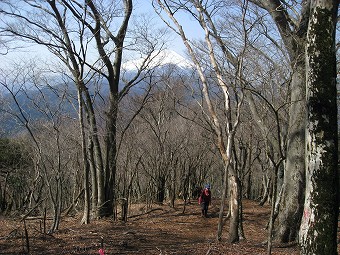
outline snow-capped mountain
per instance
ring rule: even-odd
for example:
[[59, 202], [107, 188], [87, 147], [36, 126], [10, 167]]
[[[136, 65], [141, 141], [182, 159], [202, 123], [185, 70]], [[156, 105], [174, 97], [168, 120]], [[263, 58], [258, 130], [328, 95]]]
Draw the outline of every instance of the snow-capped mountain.
[[[156, 51], [152, 53], [148, 67], [150, 69], [167, 65], [175, 65], [183, 69], [191, 68], [193, 67], [193, 63], [176, 52], [172, 50], [163, 50], [161, 51]], [[122, 67], [127, 71], [135, 71], [139, 68], [140, 68], [142, 64], [146, 57], [142, 57], [137, 59], [128, 61], [124, 63], [123, 63]]]

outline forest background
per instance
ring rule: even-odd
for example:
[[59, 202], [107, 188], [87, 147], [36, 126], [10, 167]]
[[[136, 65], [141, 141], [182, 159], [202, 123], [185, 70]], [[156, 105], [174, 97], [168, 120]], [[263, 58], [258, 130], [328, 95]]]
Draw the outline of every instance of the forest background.
[[[336, 34], [338, 21], [338, 1], [286, 1], [238, 0], [182, 1], [160, 0], [135, 2], [131, 0], [112, 1], [4, 1], [0, 2], [1, 28], [1, 103], [2, 124], [1, 137], [0, 208], [3, 213], [21, 212], [28, 216], [47, 213], [53, 217], [50, 233], [58, 230], [62, 214], [74, 210], [83, 212], [81, 223], [87, 224], [93, 220], [104, 217], [127, 219], [129, 205], [142, 202], [147, 205], [168, 202], [172, 207], [179, 196], [185, 200], [192, 198], [196, 188], [210, 182], [216, 197], [221, 198], [216, 239], [221, 239], [225, 217], [229, 217], [229, 242], [237, 242], [243, 237], [242, 224], [242, 198], [258, 200], [260, 204], [269, 203], [272, 207], [268, 227], [268, 252], [270, 253], [273, 238], [283, 243], [299, 241], [302, 254], [320, 253], [335, 254], [338, 212], [338, 165], [337, 90], [336, 86], [338, 43]], [[163, 51], [172, 47], [185, 51], [186, 60], [171, 51]]]

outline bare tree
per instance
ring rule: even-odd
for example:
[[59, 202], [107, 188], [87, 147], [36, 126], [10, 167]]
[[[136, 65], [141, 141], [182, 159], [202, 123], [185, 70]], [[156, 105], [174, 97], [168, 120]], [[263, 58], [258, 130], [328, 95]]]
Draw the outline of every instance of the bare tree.
[[[132, 0], [126, 0], [118, 5], [112, 3], [108, 6], [103, 3], [90, 1], [67, 1], [61, 0], [44, 2], [38, 1], [22, 1], [15, 3], [9, 2], [2, 4], [1, 14], [5, 16], [3, 28], [4, 32], [46, 47], [65, 64], [71, 74], [72, 79], [80, 93], [77, 98], [83, 102], [78, 105], [86, 112], [86, 119], [79, 112], [80, 122], [80, 129], [83, 130], [83, 121], [88, 122], [89, 127], [88, 156], [84, 155], [84, 168], [86, 173], [85, 162], [89, 161], [90, 168], [92, 173], [92, 185], [95, 201], [92, 205], [95, 215], [100, 216], [113, 214], [115, 205], [115, 185], [117, 150], [117, 115], [120, 101], [136, 83], [140, 82], [142, 72], [152, 60], [151, 54], [156, 48], [161, 50], [163, 43], [159, 38], [163, 36], [164, 32], [148, 33], [145, 29], [134, 29], [138, 33], [143, 33], [130, 38], [132, 45], [136, 43], [143, 43], [145, 47], [142, 51], [144, 55], [144, 60], [132, 77], [125, 79], [121, 75], [123, 51], [128, 48], [124, 44], [127, 40], [128, 27], [133, 8]], [[104, 142], [101, 141], [98, 123], [98, 115], [95, 111], [95, 103], [90, 91], [95, 77], [98, 82], [107, 85], [106, 95], [99, 97], [105, 100], [104, 116], [100, 116], [104, 121]], [[94, 57], [89, 55], [92, 46], [97, 52]], [[27, 13], [18, 12], [21, 6], [26, 6]], [[25, 26], [13, 25], [11, 21], [15, 22], [19, 21]], [[129, 47], [136, 52], [140, 47]], [[87, 144], [83, 141], [83, 148]]]
[[[2, 87], [9, 93], [12, 103], [8, 108], [3, 108], [16, 119], [27, 131], [32, 142], [33, 160], [35, 164], [35, 175], [37, 180], [43, 180], [44, 186], [44, 190], [47, 194], [45, 198], [51, 204], [53, 215], [53, 222], [50, 231], [52, 232], [58, 229], [60, 221], [62, 208], [64, 203], [63, 198], [66, 193], [63, 187], [64, 180], [70, 161], [68, 158], [71, 154], [63, 144], [64, 139], [68, 140], [68, 135], [62, 132], [62, 126], [68, 114], [65, 108], [67, 100], [62, 91], [60, 95], [56, 89], [53, 93], [59, 100], [50, 100], [50, 96], [46, 93], [46, 87], [53, 83], [52, 78], [45, 79], [42, 72], [40, 73], [37, 67], [30, 63], [30, 65], [23, 64], [16, 66], [17, 70], [6, 77], [5, 82], [1, 83]], [[24, 105], [19, 98], [25, 98], [26, 102]], [[34, 93], [30, 92], [29, 88], [34, 89]], [[37, 121], [37, 115], [42, 119]], [[13, 80], [10, 78], [15, 77]]]
[[[176, 31], [183, 41], [195, 66], [202, 85], [202, 91], [209, 116], [210, 124], [216, 137], [216, 145], [223, 160], [224, 164], [224, 183], [217, 235], [217, 240], [221, 239], [223, 220], [223, 213], [225, 205], [225, 198], [227, 194], [227, 186], [228, 179], [230, 186], [230, 221], [229, 238], [230, 242], [237, 242], [239, 239], [240, 210], [240, 184], [238, 175], [236, 171], [230, 163], [232, 156], [232, 149], [234, 145], [234, 138], [239, 123], [240, 109], [243, 101], [242, 84], [242, 75], [243, 57], [244, 49], [242, 44], [238, 57], [238, 60], [227, 50], [218, 35], [212, 16], [218, 12], [219, 1], [210, 4], [199, 1], [164, 1], [158, 0], [157, 3], [161, 10], [165, 11], [174, 25], [172, 28]], [[195, 50], [194, 46], [187, 37], [183, 28], [176, 18], [176, 12], [183, 10], [191, 14], [197, 20], [203, 31], [205, 44], [201, 46], [202, 53], [207, 54], [208, 62], [204, 63]], [[213, 82], [208, 78], [205, 66], [208, 63], [211, 67], [211, 73], [215, 78], [215, 82], [223, 95], [224, 115], [222, 120], [218, 115], [217, 109], [214, 106], [211, 95], [212, 91], [211, 85]], [[230, 79], [219, 60], [218, 52], [221, 51], [228, 61], [234, 61], [234, 77]], [[246, 7], [241, 14], [245, 15]], [[172, 24], [165, 20], [170, 27]], [[232, 103], [232, 97], [236, 100]]]
[[[158, 84], [153, 86], [145, 105], [138, 116], [131, 124], [131, 128], [126, 131], [126, 138], [121, 147], [119, 161], [120, 187], [133, 179], [133, 183], [131, 187], [132, 201], [143, 201], [149, 206], [151, 202], [162, 203], [168, 203], [173, 207], [177, 206], [177, 198], [183, 199], [183, 213], [185, 213], [186, 204], [193, 198], [192, 193], [197, 186], [202, 187], [204, 182], [210, 181], [213, 186], [221, 180], [212, 171], [213, 165], [221, 166], [211, 150], [210, 140], [202, 138], [203, 133], [209, 133], [193, 121], [182, 117], [185, 109], [180, 110], [181, 105], [177, 102], [185, 100], [187, 92], [183, 90], [184, 83], [190, 84], [191, 80], [183, 74], [179, 76], [171, 65], [168, 70], [167, 68], [159, 70], [157, 78], [153, 81]], [[137, 106], [144, 103], [140, 95], [136, 95], [135, 100], [129, 101], [131, 106], [132, 101]], [[191, 116], [203, 115], [200, 110]], [[125, 193], [123, 187], [120, 194]], [[216, 185], [216, 195], [218, 189]], [[194, 197], [195, 202], [198, 197]]]
[[0, 178], [1, 182], [0, 189], [0, 212], [4, 213], [16, 210], [23, 211], [29, 206], [28, 200], [30, 191], [33, 187], [30, 175], [34, 174], [33, 163], [30, 159], [30, 152], [27, 147], [22, 145], [22, 139], [18, 138], [14, 139], [2, 138], [1, 136], [0, 141]]

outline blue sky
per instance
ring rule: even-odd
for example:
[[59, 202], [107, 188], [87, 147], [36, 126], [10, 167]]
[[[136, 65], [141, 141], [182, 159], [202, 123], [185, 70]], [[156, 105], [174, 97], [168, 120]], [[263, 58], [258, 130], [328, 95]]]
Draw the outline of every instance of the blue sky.
[[[17, 63], [30, 58], [41, 59], [48, 59], [48, 55], [51, 54], [44, 46], [39, 45], [27, 44], [25, 48], [17, 49], [9, 54], [1, 57], [0, 67], [3, 67]], [[134, 10], [133, 15], [144, 14], [150, 15], [155, 21], [155, 23], [162, 27], [166, 26], [163, 22], [154, 11], [151, 2], [153, 0], [135, 0], [134, 5]], [[201, 30], [198, 24], [189, 15], [183, 14], [179, 14], [177, 17], [179, 21], [183, 26], [188, 38], [198, 38], [200, 34], [202, 34]], [[186, 50], [181, 39], [178, 35], [173, 34], [171, 43], [169, 43], [169, 49], [173, 50], [183, 56], [187, 55], [186, 54]]]
[[[198, 39], [196, 38], [202, 37], [203, 32], [199, 25], [198, 24], [190, 15], [183, 13], [179, 13], [175, 16], [183, 27], [186, 34], [188, 38], [193, 39]], [[140, 13], [149, 13], [158, 21], [160, 26], [165, 26], [164, 22], [160, 19], [153, 9], [152, 4], [152, 0], [137, 0], [135, 4], [135, 11], [137, 14]], [[178, 35], [175, 35], [173, 43], [171, 49], [182, 55], [186, 50], [184, 45], [181, 39]], [[166, 14], [163, 16], [167, 18]]]

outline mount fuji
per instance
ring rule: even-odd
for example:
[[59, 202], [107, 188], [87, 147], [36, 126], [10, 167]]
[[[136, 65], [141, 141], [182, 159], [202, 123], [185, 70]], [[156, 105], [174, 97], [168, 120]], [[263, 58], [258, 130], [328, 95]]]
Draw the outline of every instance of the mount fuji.
[[[151, 69], [168, 65], [175, 65], [182, 69], [190, 69], [194, 67], [193, 63], [176, 52], [172, 50], [164, 50], [160, 51], [156, 51], [152, 53], [150, 58], [151, 60], [148, 65], [148, 69]], [[127, 71], [135, 71], [142, 66], [144, 60], [145, 60], [146, 56], [140, 58], [128, 61], [124, 63], [123, 63], [122, 67]]]

